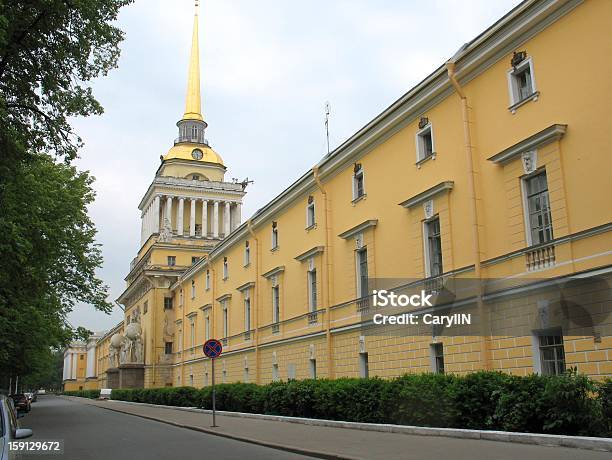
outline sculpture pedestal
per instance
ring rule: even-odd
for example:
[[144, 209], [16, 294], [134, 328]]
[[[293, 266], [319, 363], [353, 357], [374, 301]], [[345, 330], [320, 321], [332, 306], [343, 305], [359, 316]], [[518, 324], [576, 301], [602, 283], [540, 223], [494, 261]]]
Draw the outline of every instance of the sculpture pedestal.
[[119, 384], [118, 388], [125, 389], [140, 388], [144, 388], [144, 364], [123, 364], [119, 366]]
[[118, 368], [110, 368], [106, 370], [107, 378], [107, 387], [111, 389], [116, 389], [120, 388], [120, 372]]

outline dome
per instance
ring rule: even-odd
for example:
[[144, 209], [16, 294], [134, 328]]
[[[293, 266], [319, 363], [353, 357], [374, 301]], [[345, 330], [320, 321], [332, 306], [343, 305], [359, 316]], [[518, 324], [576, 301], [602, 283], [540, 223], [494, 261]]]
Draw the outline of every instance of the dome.
[[[220, 155], [216, 153], [213, 149], [205, 145], [192, 143], [180, 143], [171, 148], [163, 158], [164, 161], [176, 159], [195, 161], [203, 163], [215, 163], [223, 166], [223, 161]], [[202, 155], [198, 155], [200, 151]]]
[[140, 324], [136, 323], [131, 323], [126, 327], [125, 332], [125, 336], [129, 339], [133, 340], [137, 338], [141, 333], [141, 328]]
[[123, 336], [120, 334], [117, 333], [113, 335], [110, 340], [110, 345], [115, 348], [120, 348], [122, 344], [123, 340]]

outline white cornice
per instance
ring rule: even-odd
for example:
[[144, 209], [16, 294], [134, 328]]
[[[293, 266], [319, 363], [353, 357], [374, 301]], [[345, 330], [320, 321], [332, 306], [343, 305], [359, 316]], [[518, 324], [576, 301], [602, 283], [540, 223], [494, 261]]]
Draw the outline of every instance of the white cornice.
[[536, 149], [558, 140], [566, 133], [567, 125], [563, 124], [554, 124], [525, 139], [488, 158], [488, 160], [496, 164], [504, 164], [515, 159], [522, 153]]
[[454, 186], [454, 181], [444, 181], [410, 198], [399, 204], [401, 206], [407, 208], [411, 208], [422, 203], [440, 193], [446, 192], [452, 190]]
[[346, 240], [362, 232], [367, 229], [375, 227], [378, 223], [378, 219], [371, 219], [363, 222], [345, 231], [338, 235], [341, 238]]
[[315, 255], [322, 253], [324, 250], [324, 246], [316, 246], [295, 257], [295, 260], [302, 262], [309, 259], [310, 258]]
[[278, 266], [274, 268], [261, 275], [263, 277], [267, 279], [268, 279], [276, 275], [281, 273], [285, 271], [285, 266]]

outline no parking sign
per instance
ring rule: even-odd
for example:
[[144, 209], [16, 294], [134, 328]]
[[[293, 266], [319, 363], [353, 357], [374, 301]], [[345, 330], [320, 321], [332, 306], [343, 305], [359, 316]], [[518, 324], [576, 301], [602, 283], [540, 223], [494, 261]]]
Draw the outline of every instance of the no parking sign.
[[215, 359], [219, 357], [222, 353], [222, 344], [219, 340], [215, 339], [209, 339], [204, 343], [203, 348], [204, 355], [211, 358], [212, 366], [212, 427], [216, 427], [216, 402], [215, 379]]

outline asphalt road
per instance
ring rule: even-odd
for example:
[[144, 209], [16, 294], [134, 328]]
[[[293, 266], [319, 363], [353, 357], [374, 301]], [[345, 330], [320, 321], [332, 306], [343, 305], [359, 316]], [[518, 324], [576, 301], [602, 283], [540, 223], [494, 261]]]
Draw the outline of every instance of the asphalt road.
[[116, 460], [169, 460], [178, 459], [182, 460], [229, 459], [249, 460], [304, 459], [311, 458], [290, 453], [181, 428], [129, 415], [106, 410], [48, 395], [38, 397], [38, 401], [32, 405], [32, 411], [20, 420], [21, 427], [33, 429], [34, 435], [28, 440], [64, 440], [64, 454], [60, 456], [34, 455], [24, 456], [25, 459], [39, 460], [43, 459], [88, 460], [107, 459]]

